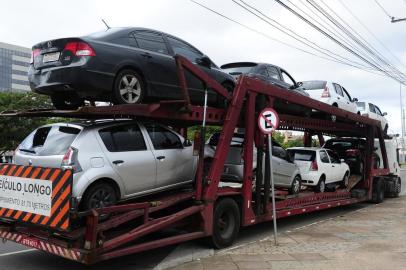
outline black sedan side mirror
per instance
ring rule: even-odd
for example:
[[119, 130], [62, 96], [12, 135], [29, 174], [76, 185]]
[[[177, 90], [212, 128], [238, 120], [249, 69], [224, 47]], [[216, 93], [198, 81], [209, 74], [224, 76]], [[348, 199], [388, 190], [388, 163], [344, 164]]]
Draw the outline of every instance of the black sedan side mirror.
[[209, 57], [205, 56], [202, 57], [198, 59], [198, 64], [208, 68], [212, 67], [211, 66], [211, 61]]

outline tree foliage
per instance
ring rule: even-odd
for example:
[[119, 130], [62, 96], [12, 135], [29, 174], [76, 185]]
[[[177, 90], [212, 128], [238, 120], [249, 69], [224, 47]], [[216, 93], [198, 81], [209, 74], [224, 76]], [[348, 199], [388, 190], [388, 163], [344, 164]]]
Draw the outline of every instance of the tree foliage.
[[[34, 118], [0, 117], [0, 153], [9, 150], [15, 149], [24, 138], [37, 127], [52, 121], [46, 118]], [[46, 108], [52, 107], [52, 104], [48, 96], [40, 95], [31, 92], [25, 93], [1, 92], [0, 95], [0, 112]]]

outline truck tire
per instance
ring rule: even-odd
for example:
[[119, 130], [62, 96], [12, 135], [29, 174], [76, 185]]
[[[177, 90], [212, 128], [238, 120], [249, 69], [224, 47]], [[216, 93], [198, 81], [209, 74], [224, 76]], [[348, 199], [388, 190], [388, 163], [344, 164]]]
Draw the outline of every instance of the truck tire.
[[387, 195], [387, 197], [391, 198], [395, 198], [399, 197], [401, 190], [401, 179], [399, 177], [394, 181], [396, 181], [394, 185], [394, 188], [389, 190], [393, 191], [392, 192], [388, 192]]
[[384, 181], [380, 178], [375, 178], [373, 182], [373, 186], [372, 197], [371, 202], [378, 204], [383, 202], [385, 195], [385, 190]]
[[213, 247], [217, 249], [224, 248], [229, 246], [233, 243], [237, 236], [239, 232], [241, 222], [240, 219], [240, 210], [237, 204], [233, 199], [229, 198], [225, 198], [220, 200], [215, 206], [213, 218], [213, 233], [211, 237], [211, 243]]

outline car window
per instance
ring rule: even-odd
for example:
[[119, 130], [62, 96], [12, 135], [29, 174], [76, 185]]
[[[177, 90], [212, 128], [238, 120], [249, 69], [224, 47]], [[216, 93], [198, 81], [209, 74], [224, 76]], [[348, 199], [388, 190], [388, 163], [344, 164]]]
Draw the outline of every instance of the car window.
[[178, 39], [171, 37], [167, 37], [170, 45], [172, 48], [175, 54], [177, 54], [181, 55], [185, 57], [189, 60], [193, 62], [197, 62], [195, 60], [200, 58], [204, 55], [196, 49], [184, 42]]
[[284, 81], [288, 84], [293, 86], [295, 83], [293, 79], [288, 73], [283, 70], [281, 70], [282, 77]]
[[365, 111], [365, 102], [356, 102], [357, 108], [359, 111]]
[[327, 150], [329, 156], [331, 161], [331, 163], [341, 163], [340, 159], [337, 154], [336, 154], [332, 151], [331, 150]]
[[320, 158], [321, 162], [326, 163], [330, 163], [330, 161], [328, 156], [326, 152], [324, 151], [319, 151]]
[[286, 160], [287, 159], [287, 155], [286, 150], [279, 146], [273, 146], [272, 149], [272, 154], [276, 157]]
[[99, 134], [104, 144], [109, 152], [119, 152], [138, 151], [147, 150], [146, 145], [142, 134], [138, 125], [136, 124], [132, 124], [128, 125], [122, 125], [110, 127], [99, 130]]
[[161, 126], [153, 124], [145, 124], [145, 128], [146, 128], [154, 147], [156, 150], [169, 149], [178, 149], [183, 148], [183, 146], [180, 139], [176, 134], [169, 130]]
[[377, 114], [382, 116], [382, 114], [380, 110], [376, 105], [375, 107], [375, 111]]
[[21, 144], [19, 148], [20, 151], [33, 154], [40, 156], [64, 155], [74, 140], [80, 132], [80, 129], [74, 127], [64, 126], [50, 126], [48, 127], [43, 127], [38, 129], [28, 136]]
[[343, 96], [344, 96], [343, 92], [340, 86], [341, 85], [339, 85], [335, 83], [333, 83], [333, 85], [335, 89], [335, 91], [338, 95]]
[[352, 99], [347, 90], [343, 87], [342, 88], [344, 96], [344, 98], [345, 98], [350, 101], [352, 101]]
[[300, 89], [307, 90], [315, 90], [324, 89], [327, 83], [326, 81], [303, 81], [301, 86]]
[[375, 108], [375, 106], [374, 105], [369, 103], [369, 111], [375, 113], [376, 113]]
[[257, 72], [258, 74], [268, 78], [269, 76], [270, 78], [267, 68], [263, 66], [264, 67], [260, 67]]
[[316, 152], [311, 150], [303, 150], [289, 149], [288, 152], [292, 160], [299, 161], [313, 161], [315, 157]]
[[277, 80], [281, 80], [280, 76], [277, 69], [276, 68], [271, 66], [267, 66], [267, 70], [270, 77]]
[[133, 33], [134, 37], [136, 41], [137, 46], [142, 49], [148, 50], [160, 53], [168, 54], [168, 50], [165, 42], [161, 34], [149, 31], [139, 30], [134, 32]]

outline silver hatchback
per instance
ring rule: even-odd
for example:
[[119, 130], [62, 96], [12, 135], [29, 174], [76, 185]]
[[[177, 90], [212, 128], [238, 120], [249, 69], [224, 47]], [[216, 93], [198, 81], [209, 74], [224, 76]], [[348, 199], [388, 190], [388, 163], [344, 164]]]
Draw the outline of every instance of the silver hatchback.
[[15, 153], [15, 163], [19, 165], [28, 165], [57, 168], [72, 168], [74, 172], [73, 179], [73, 197], [77, 198], [81, 210], [101, 207], [114, 204], [118, 201], [149, 194], [181, 186], [190, 183], [194, 180], [197, 163], [197, 159], [193, 155], [192, 144], [169, 127], [153, 123], [141, 122], [130, 120], [104, 120], [102, 121], [88, 121], [73, 123], [61, 123], [42, 126], [31, 133], [20, 145]]

